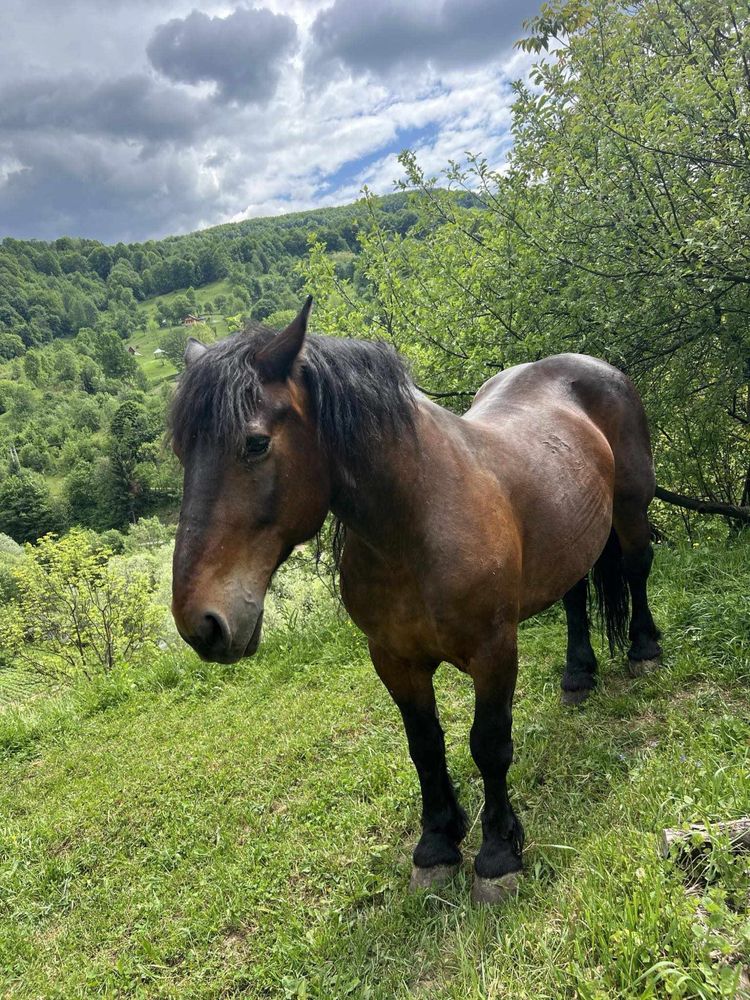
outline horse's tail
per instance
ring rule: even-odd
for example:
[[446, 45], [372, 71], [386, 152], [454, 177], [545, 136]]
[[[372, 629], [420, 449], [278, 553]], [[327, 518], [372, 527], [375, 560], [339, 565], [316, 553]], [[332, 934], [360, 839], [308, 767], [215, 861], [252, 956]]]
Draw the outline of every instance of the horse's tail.
[[628, 586], [624, 571], [622, 552], [618, 537], [613, 527], [602, 553], [592, 568], [591, 577], [597, 611], [602, 627], [602, 632], [606, 631], [610, 653], [613, 657], [617, 651], [624, 651], [628, 640], [627, 633], [630, 607]]

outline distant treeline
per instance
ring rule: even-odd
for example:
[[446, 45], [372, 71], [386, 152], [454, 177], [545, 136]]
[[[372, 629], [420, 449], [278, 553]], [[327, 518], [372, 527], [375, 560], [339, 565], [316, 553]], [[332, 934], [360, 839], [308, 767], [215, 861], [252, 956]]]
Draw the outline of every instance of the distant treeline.
[[[252, 317], [261, 320], [276, 311], [296, 305], [302, 280], [294, 264], [306, 255], [310, 235], [314, 235], [331, 252], [358, 253], [357, 233], [366, 212], [361, 202], [346, 206], [225, 225], [192, 234], [135, 244], [103, 245], [97, 241], [63, 236], [52, 243], [8, 238], [0, 242], [0, 360], [21, 356], [26, 349], [78, 333], [83, 328], [104, 325], [126, 338], [138, 327], [137, 302], [179, 289], [196, 288], [226, 277], [242, 291]], [[405, 233], [417, 218], [407, 203], [407, 195], [398, 194], [378, 200], [378, 211], [388, 231]]]

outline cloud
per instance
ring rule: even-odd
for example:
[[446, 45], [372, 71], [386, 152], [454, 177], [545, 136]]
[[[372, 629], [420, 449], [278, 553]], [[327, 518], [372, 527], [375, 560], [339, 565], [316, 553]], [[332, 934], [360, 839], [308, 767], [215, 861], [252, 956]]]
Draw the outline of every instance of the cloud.
[[[511, 79], [525, 74], [531, 57], [509, 51], [518, 30], [499, 27], [510, 14], [507, 3], [499, 14], [486, 0], [431, 0], [369, 0], [256, 0], [264, 10], [237, 6], [237, 0], [200, 0], [201, 13], [190, 8], [198, 0], [70, 0], [63, 20], [56, 17], [54, 0], [4, 0], [8, 8], [0, 62], [0, 234], [48, 239], [64, 234], [90, 236], [110, 242], [155, 238], [248, 217], [342, 203], [355, 199], [365, 182], [377, 193], [388, 192], [401, 171], [395, 156], [404, 147], [414, 148], [429, 174], [471, 149], [499, 167], [507, 154]], [[316, 59], [326, 85], [310, 87], [305, 75]], [[523, 15], [531, 16], [539, 0], [524, 0]], [[486, 12], [483, 33], [476, 27], [480, 11]]]
[[[57, 135], [28, 133], [18, 137], [14, 144], [15, 168], [6, 173], [4, 183], [0, 183], [0, 218], [5, 231], [49, 240], [63, 234], [92, 236], [111, 241], [135, 241], [147, 235], [194, 228], [198, 220], [205, 221], [205, 212], [218, 217], [230, 210], [231, 202], [223, 193], [216, 173], [199, 153], [183, 151], [178, 157], [170, 149], [157, 152], [147, 160], [142, 157], [138, 148], [122, 143], [105, 143], [95, 138], [72, 136], [63, 144]], [[0, 165], [4, 159], [4, 150], [0, 144]]]
[[212, 110], [209, 102], [188, 96], [175, 87], [161, 85], [145, 74], [134, 74], [111, 80], [97, 81], [89, 74], [72, 73], [59, 78], [46, 77], [11, 83], [0, 89], [0, 134], [15, 132], [40, 132], [49, 128], [80, 135], [105, 136], [142, 141], [152, 146], [177, 141], [184, 143], [191, 139], [200, 125], [207, 120]]
[[292, 18], [263, 8], [238, 9], [225, 17], [211, 17], [195, 9], [185, 18], [175, 18], [157, 28], [147, 47], [147, 53], [153, 67], [171, 80], [192, 84], [210, 82], [217, 86], [216, 96], [223, 102], [265, 103], [274, 95], [281, 73], [282, 61], [296, 48], [297, 34], [296, 24]]
[[534, 5], [527, 0], [417, 0], [405, 4], [402, 0], [335, 0], [332, 6], [320, 12], [312, 25], [313, 44], [307, 63], [308, 78], [319, 79], [347, 71], [355, 75], [368, 74], [385, 77], [395, 73], [421, 73], [426, 65], [440, 71], [495, 61], [507, 55], [513, 43], [521, 34], [522, 20], [534, 12]]

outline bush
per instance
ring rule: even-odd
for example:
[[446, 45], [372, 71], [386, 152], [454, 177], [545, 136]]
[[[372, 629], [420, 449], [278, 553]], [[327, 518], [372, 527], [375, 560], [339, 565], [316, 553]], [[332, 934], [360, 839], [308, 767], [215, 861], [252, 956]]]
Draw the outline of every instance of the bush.
[[4, 605], [8, 603], [18, 596], [18, 589], [15, 574], [16, 565], [19, 557], [0, 552], [0, 605]]
[[0, 616], [0, 647], [14, 655], [17, 663], [38, 674], [57, 680], [71, 680], [80, 676], [90, 679], [97, 674], [108, 673], [144, 647], [156, 643], [161, 614], [150, 602], [152, 586], [143, 574], [120, 575], [108, 562], [112, 553], [85, 531], [73, 528], [62, 540], [51, 534], [41, 539], [36, 546], [27, 546], [27, 558], [19, 560], [13, 571], [17, 593], [6, 614]]
[[20, 556], [23, 552], [23, 548], [8, 535], [0, 533], [0, 554], [5, 554], [13, 556]]
[[124, 541], [124, 551], [131, 553], [143, 549], [147, 550], [157, 548], [171, 541], [174, 536], [174, 530], [164, 525], [157, 516], [141, 518], [131, 526]]
[[121, 554], [125, 548], [125, 537], [121, 532], [113, 528], [100, 533], [100, 543], [115, 555]]

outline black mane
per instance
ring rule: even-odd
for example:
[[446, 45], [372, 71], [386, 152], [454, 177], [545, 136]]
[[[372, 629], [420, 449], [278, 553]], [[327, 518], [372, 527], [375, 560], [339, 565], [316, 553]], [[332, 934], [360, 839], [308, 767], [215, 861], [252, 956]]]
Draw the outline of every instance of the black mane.
[[[405, 364], [393, 348], [381, 341], [370, 341], [308, 334], [294, 373], [308, 392], [321, 443], [340, 468], [352, 472], [367, 458], [375, 444], [387, 436], [397, 436], [413, 429], [414, 389]], [[184, 371], [172, 403], [169, 424], [174, 443], [179, 453], [187, 453], [195, 439], [207, 438], [226, 451], [241, 451], [249, 423], [262, 398], [263, 386], [254, 364], [257, 353], [277, 333], [258, 324], [251, 324], [244, 331], [209, 346], [203, 356]]]

